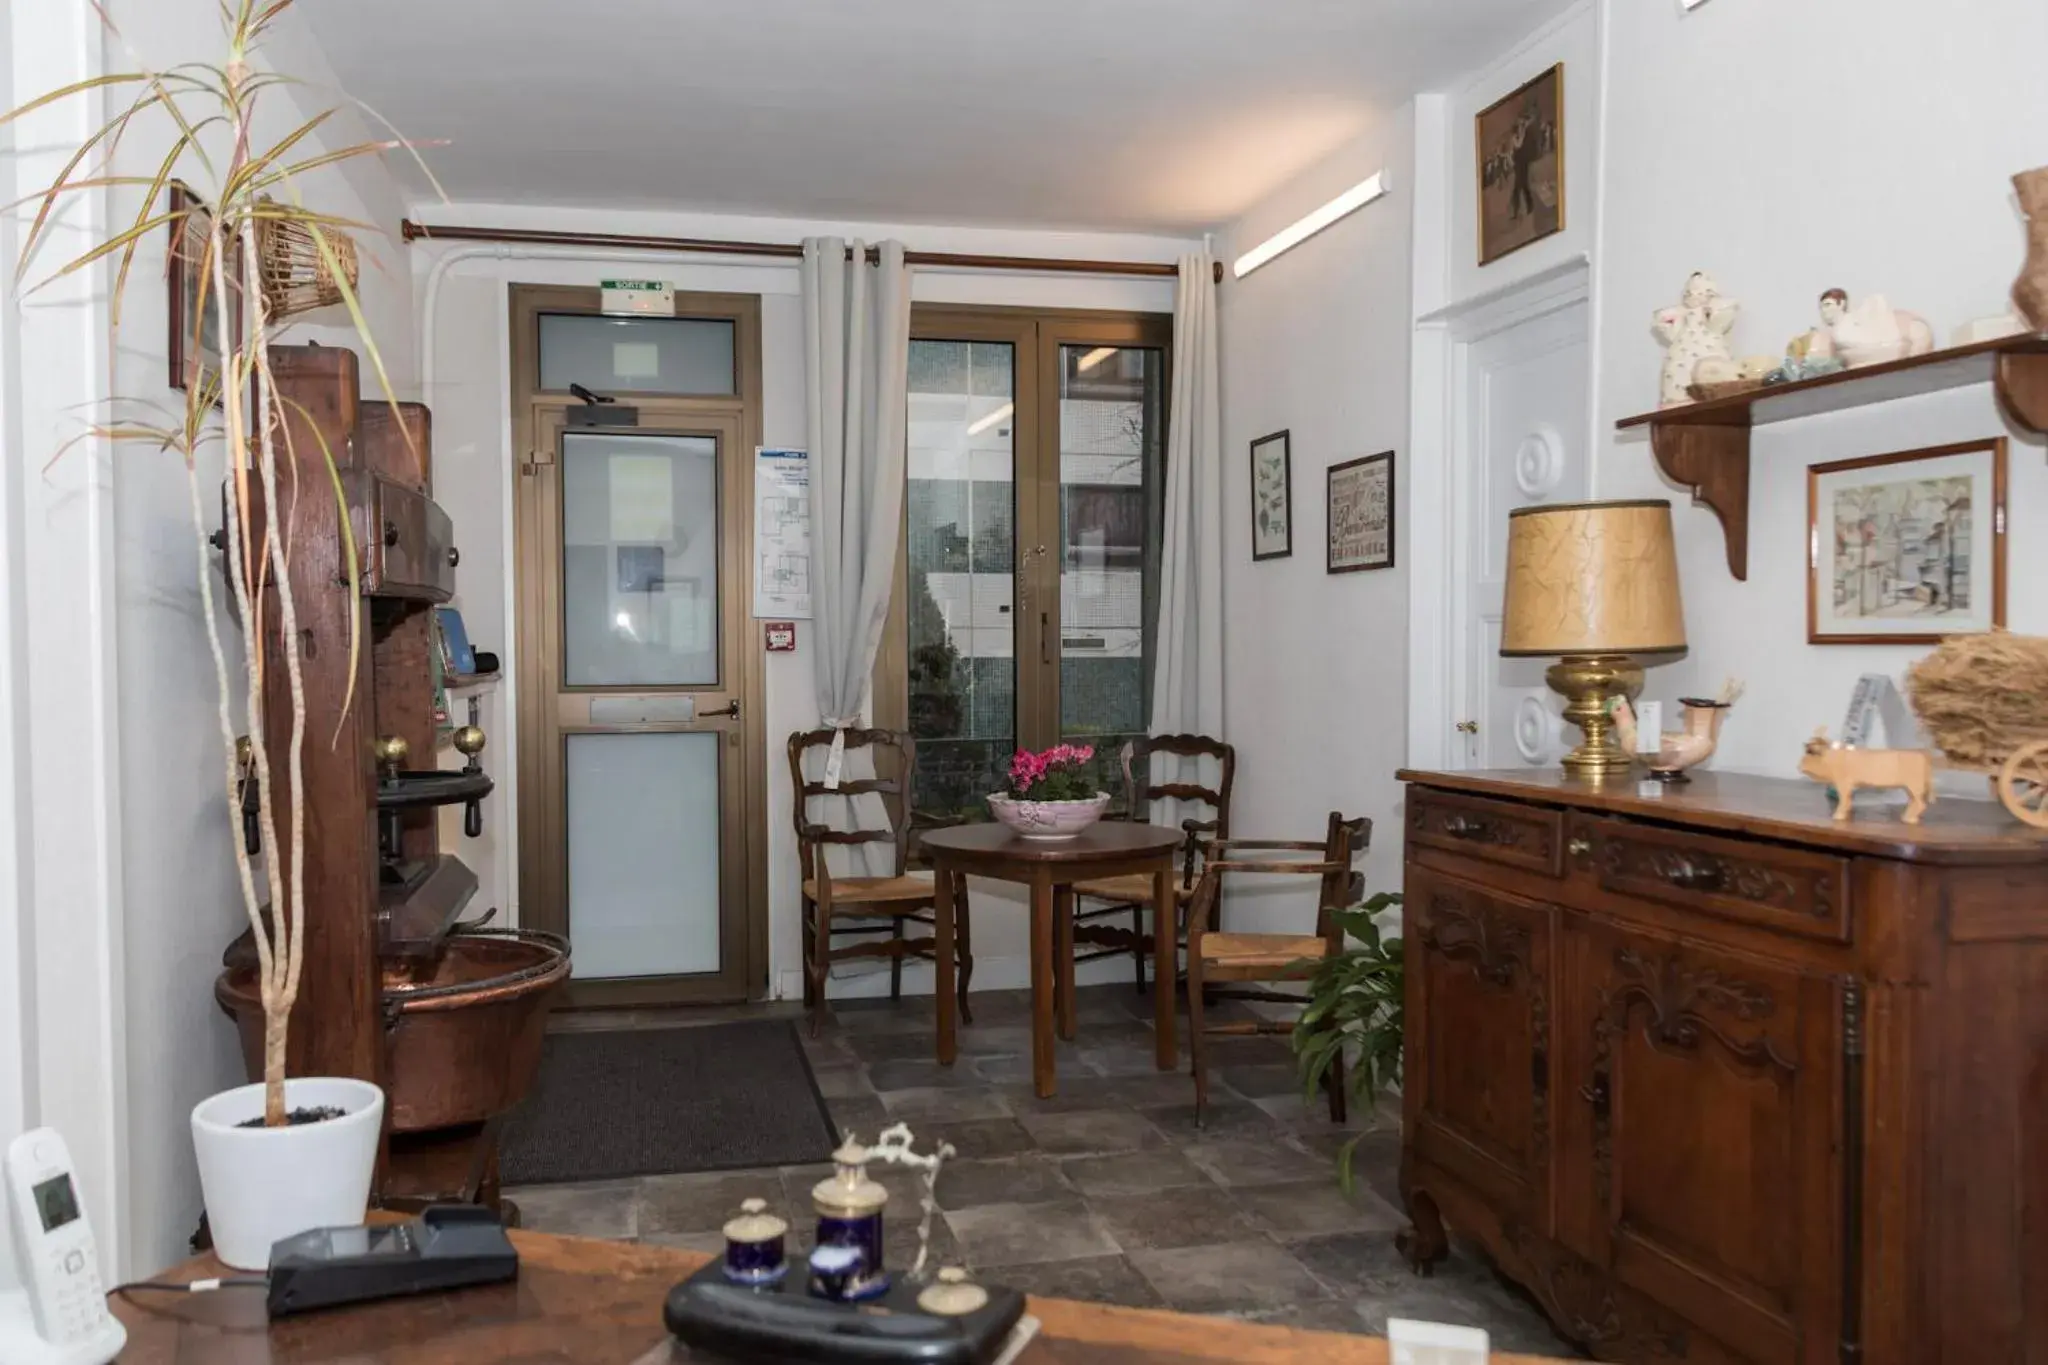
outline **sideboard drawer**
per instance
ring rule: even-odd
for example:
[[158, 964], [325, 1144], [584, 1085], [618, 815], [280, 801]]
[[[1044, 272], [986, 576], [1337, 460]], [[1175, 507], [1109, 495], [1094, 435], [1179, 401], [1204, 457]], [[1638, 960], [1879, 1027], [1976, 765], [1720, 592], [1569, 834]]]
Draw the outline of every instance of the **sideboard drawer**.
[[1554, 809], [1411, 787], [1407, 835], [1411, 842], [1550, 876], [1560, 876], [1563, 865], [1563, 813]]
[[1670, 829], [1611, 818], [1582, 821], [1576, 829], [1593, 831], [1594, 867], [1600, 886], [1609, 893], [1650, 899], [1799, 936], [1847, 944], [1850, 937], [1848, 859], [1803, 848], [1713, 837], [1692, 830]]

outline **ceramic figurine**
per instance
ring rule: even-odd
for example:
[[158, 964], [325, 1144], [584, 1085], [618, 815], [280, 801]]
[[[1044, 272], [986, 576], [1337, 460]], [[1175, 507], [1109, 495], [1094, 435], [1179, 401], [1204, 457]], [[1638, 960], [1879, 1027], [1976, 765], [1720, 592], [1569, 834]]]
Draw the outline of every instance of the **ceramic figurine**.
[[[1686, 770], [1706, 760], [1715, 750], [1723, 716], [1744, 691], [1741, 683], [1730, 677], [1716, 699], [1680, 698], [1685, 724], [1682, 730], [1660, 732], [1658, 752], [1642, 755], [1652, 778], [1671, 784], [1690, 782]], [[1636, 718], [1627, 698], [1616, 698], [1611, 708], [1616, 728], [1625, 749], [1631, 753], [1639, 753]]]
[[743, 1200], [740, 1215], [724, 1224], [725, 1251], [724, 1272], [727, 1279], [740, 1284], [757, 1286], [778, 1283], [786, 1275], [785, 1246], [788, 1225], [784, 1220], [767, 1213], [767, 1203], [758, 1197]]
[[2035, 332], [2048, 332], [2048, 165], [2014, 175], [2013, 182], [2020, 206], [2028, 225], [2028, 251], [2021, 272], [2012, 289], [2012, 297], [2019, 314]]
[[1839, 356], [1849, 369], [1925, 354], [1934, 349], [1934, 335], [1928, 322], [1917, 314], [1892, 308], [1883, 295], [1871, 295], [1852, 308], [1845, 291], [1835, 287], [1821, 294], [1820, 310], [1827, 343], [1814, 342], [1819, 353]]
[[1674, 406], [1690, 401], [1687, 389], [1697, 379], [1696, 371], [1703, 361], [1733, 362], [1727, 339], [1741, 305], [1721, 295], [1711, 275], [1698, 270], [1688, 278], [1678, 306], [1661, 310], [1653, 316], [1653, 333], [1667, 348], [1660, 381], [1660, 406]]
[[1864, 750], [1829, 741], [1824, 726], [1806, 744], [1799, 771], [1810, 778], [1833, 786], [1839, 795], [1832, 816], [1837, 822], [1851, 819], [1853, 797], [1858, 788], [1905, 788], [1909, 801], [1899, 818], [1906, 824], [1918, 824], [1927, 807], [1936, 799], [1932, 783], [1933, 757], [1923, 750]]
[[1840, 357], [1832, 354], [1820, 355], [1788, 353], [1787, 358], [1763, 378], [1766, 386], [1795, 382], [1841, 371], [1845, 366]]

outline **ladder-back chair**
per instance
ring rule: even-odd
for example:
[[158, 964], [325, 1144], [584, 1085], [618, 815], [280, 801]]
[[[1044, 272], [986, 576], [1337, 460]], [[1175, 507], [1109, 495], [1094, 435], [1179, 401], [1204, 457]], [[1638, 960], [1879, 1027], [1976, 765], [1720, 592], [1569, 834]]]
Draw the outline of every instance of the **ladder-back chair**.
[[[811, 1036], [817, 1035], [825, 1010], [825, 988], [833, 963], [864, 958], [886, 958], [890, 961], [891, 999], [900, 999], [902, 967], [906, 957], [934, 959], [935, 934], [906, 937], [905, 924], [934, 925], [935, 886], [931, 876], [909, 871], [913, 837], [915, 740], [905, 733], [876, 729], [844, 731], [846, 751], [869, 750], [875, 758], [875, 777], [843, 780], [835, 788], [805, 774], [806, 755], [831, 748], [835, 731], [825, 728], [792, 734], [787, 744], [801, 873], [805, 1005], [809, 1008]], [[817, 797], [879, 796], [888, 815], [887, 827], [838, 830], [810, 819], [810, 802]], [[830, 848], [882, 844], [894, 845], [893, 870], [889, 875], [834, 876], [827, 863]], [[955, 916], [961, 1016], [970, 1023], [966, 998], [972, 963], [969, 912], [963, 897]], [[834, 935], [855, 937], [860, 941], [834, 948]]]
[[[1365, 817], [1346, 821], [1339, 812], [1330, 812], [1324, 842], [1248, 840], [1219, 841], [1211, 849], [1188, 914], [1187, 960], [1191, 1055], [1198, 1125], [1202, 1120], [1208, 1099], [1206, 1039], [1209, 1034], [1291, 1034], [1295, 1020], [1257, 1017], [1208, 1024], [1204, 1006], [1218, 999], [1301, 1005], [1301, 997], [1243, 983], [1304, 981], [1328, 958], [1343, 952], [1343, 935], [1334, 915], [1363, 897], [1364, 877], [1351, 866], [1369, 847], [1371, 821]], [[1231, 874], [1312, 877], [1319, 881], [1314, 934], [1230, 933], [1216, 929], [1222, 882]], [[1342, 1124], [1347, 1116], [1341, 1055], [1325, 1076], [1331, 1119]]]

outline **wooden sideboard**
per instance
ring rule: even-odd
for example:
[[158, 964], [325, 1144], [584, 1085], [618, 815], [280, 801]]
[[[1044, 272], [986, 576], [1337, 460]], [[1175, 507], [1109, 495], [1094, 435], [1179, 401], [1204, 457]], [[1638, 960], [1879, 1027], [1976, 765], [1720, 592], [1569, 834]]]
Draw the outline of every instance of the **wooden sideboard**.
[[1560, 1331], [1602, 1358], [1626, 1361], [2017, 1365], [2048, 1360], [2048, 839], [1985, 802], [1944, 801], [1917, 827], [1873, 815], [1835, 824], [1818, 783], [1716, 774], [1645, 796], [1632, 780], [1593, 788], [1552, 773], [1405, 773], [1408, 961], [1402, 1187], [1413, 1223], [1403, 1245], [1420, 1266], [1444, 1254], [1446, 1227], [1475, 1241], [1543, 1304]]

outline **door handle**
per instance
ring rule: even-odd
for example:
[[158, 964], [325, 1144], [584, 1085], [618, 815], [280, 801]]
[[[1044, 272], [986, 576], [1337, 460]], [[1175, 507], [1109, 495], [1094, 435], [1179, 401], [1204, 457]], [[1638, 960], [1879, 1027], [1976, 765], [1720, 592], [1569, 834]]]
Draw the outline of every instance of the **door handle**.
[[706, 719], [724, 717], [738, 719], [741, 714], [741, 702], [735, 698], [724, 707], [698, 713], [700, 719]]

